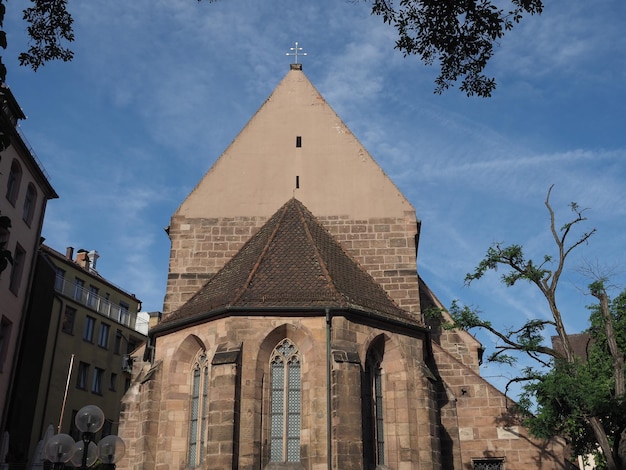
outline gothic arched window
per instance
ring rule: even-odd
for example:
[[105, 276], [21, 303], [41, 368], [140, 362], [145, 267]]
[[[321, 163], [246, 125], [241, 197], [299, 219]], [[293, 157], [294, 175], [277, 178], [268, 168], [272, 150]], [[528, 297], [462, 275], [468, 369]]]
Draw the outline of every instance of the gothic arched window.
[[24, 202], [23, 211], [23, 219], [29, 227], [30, 227], [35, 211], [35, 207], [37, 199], [37, 192], [34, 185], [31, 183], [29, 183], [27, 189]]
[[270, 361], [271, 388], [270, 393], [270, 462], [300, 462], [300, 434], [301, 412], [301, 362], [298, 350], [294, 343], [288, 339], [284, 339], [276, 347], [272, 353]]
[[364, 435], [364, 456], [366, 464], [366, 468], [372, 468], [385, 463], [384, 440], [383, 375], [382, 363], [384, 351], [384, 340], [380, 337], [370, 348], [367, 354], [364, 375], [363, 387]]
[[22, 170], [20, 165], [17, 160], [13, 160], [8, 178], [7, 187], [6, 197], [11, 204], [11, 205], [15, 206], [19, 191], [22, 177]]
[[208, 408], [208, 398], [209, 364], [205, 353], [203, 350], [197, 357], [192, 367], [191, 399], [188, 456], [189, 467], [192, 468], [200, 465], [204, 462], [206, 453], [206, 443]]

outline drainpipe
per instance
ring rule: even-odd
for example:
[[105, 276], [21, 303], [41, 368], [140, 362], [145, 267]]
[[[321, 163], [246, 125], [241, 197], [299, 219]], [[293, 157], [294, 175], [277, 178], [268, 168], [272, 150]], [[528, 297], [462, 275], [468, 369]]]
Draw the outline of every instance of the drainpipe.
[[331, 343], [332, 319], [329, 307], [325, 308], [326, 324], [326, 343], [327, 375], [327, 466], [328, 470], [332, 470], [332, 444], [331, 433], [332, 429], [331, 424], [331, 411], [332, 413], [331, 404]]

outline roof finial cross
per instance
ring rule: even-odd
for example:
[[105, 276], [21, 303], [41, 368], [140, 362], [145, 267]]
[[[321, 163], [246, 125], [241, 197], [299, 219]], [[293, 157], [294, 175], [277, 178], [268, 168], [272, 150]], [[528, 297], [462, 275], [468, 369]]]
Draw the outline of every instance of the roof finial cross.
[[302, 51], [302, 47], [298, 47], [298, 43], [296, 40], [295, 45], [295, 47], [291, 47], [290, 50], [294, 52], [289, 52], [285, 54], [288, 56], [295, 56], [295, 62], [297, 65], [298, 61], [298, 56], [305, 56], [308, 54], [305, 52], [299, 52]]

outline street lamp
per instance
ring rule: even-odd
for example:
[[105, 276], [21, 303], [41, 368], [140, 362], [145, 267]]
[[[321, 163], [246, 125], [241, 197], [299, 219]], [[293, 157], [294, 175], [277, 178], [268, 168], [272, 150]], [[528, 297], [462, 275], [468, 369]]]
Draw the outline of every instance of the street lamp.
[[74, 443], [74, 456], [72, 459], [72, 463], [84, 470], [94, 464], [98, 457], [106, 467], [112, 470], [115, 468], [115, 464], [122, 458], [125, 452], [125, 445], [122, 439], [117, 436], [111, 435], [104, 437], [96, 447], [95, 441], [95, 435], [102, 427], [104, 423], [104, 414], [100, 408], [94, 405], [87, 405], [79, 410], [75, 418], [76, 427], [82, 432], [81, 440]]
[[66, 463], [70, 460], [74, 452], [74, 441], [72, 437], [67, 434], [57, 434], [48, 439], [45, 444], [44, 453], [45, 458], [53, 463], [53, 468], [56, 470], [62, 469]]

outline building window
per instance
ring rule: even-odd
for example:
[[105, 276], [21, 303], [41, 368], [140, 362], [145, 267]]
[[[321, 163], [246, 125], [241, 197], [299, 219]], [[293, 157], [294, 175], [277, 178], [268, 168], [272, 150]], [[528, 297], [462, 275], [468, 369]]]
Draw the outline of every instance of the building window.
[[83, 335], [84, 340], [89, 342], [93, 342], [94, 331], [95, 325], [95, 320], [93, 317], [87, 316], [85, 319]]
[[129, 378], [125, 378], [124, 390], [126, 393], [129, 389], [131, 385], [131, 379]]
[[491, 459], [477, 459], [473, 460], [473, 470], [504, 470], [504, 458], [493, 458]]
[[296, 147], [298, 148], [302, 147], [302, 138], [301, 136], [297, 136], [296, 139]]
[[103, 438], [112, 434], [113, 425], [113, 421], [109, 419], [105, 419], [103, 424], [102, 431], [102, 435], [101, 437]]
[[381, 336], [372, 345], [367, 352], [366, 361], [364, 372], [364, 393], [363, 397], [364, 423], [364, 428], [363, 448], [365, 461], [373, 466], [384, 465], [385, 461], [384, 422], [384, 400], [383, 373], [382, 364], [384, 349], [384, 340]]
[[8, 344], [10, 339], [12, 326], [12, 322], [7, 318], [3, 316], [0, 321], [0, 372], [3, 372], [4, 366], [6, 360], [8, 349]]
[[20, 165], [17, 160], [13, 160], [10, 171], [8, 179], [6, 197], [13, 207], [15, 204], [18, 196], [22, 177], [22, 170]]
[[117, 388], [117, 377], [118, 377], [116, 373], [111, 373], [110, 377], [109, 388], [110, 391], [115, 391]]
[[95, 367], [93, 376], [91, 392], [101, 395], [102, 393], [102, 378], [104, 374], [104, 370], [97, 367]]
[[30, 228], [33, 219], [36, 205], [37, 196], [37, 192], [33, 184], [29, 183], [26, 193], [24, 202], [23, 211], [23, 219]]
[[117, 329], [114, 342], [114, 353], [116, 354], [120, 354], [121, 350], [122, 331], [119, 329]]
[[69, 334], [73, 334], [74, 323], [76, 314], [76, 309], [71, 307], [67, 306], [65, 308], [62, 326], [62, 331]]
[[301, 409], [301, 363], [298, 349], [289, 339], [285, 339], [277, 345], [272, 354], [270, 361], [271, 388], [270, 393], [270, 462], [300, 462], [300, 431]]
[[77, 381], [77, 388], [84, 390], [86, 391], [90, 365], [81, 361], [79, 363]]
[[98, 342], [98, 346], [102, 347], [103, 348], [108, 348], [108, 343], [110, 326], [108, 324], [102, 323], [101, 322], [100, 326]]
[[75, 408], [72, 412], [71, 416], [70, 425], [69, 435], [76, 441], [78, 441], [82, 439], [82, 433], [77, 427], [75, 423], [75, 419], [78, 412]]
[[189, 467], [201, 466], [204, 462], [206, 453], [206, 438], [208, 419], [208, 392], [209, 366], [206, 354], [203, 350], [198, 356], [194, 362], [192, 372], [192, 384], [189, 441], [188, 451]]
[[56, 268], [55, 289], [55, 290], [59, 292], [63, 292], [65, 276], [65, 271], [59, 268]]
[[84, 282], [83, 280], [79, 278], [75, 278], [74, 287], [74, 291], [73, 298], [78, 301], [82, 301], [83, 294], [84, 288]]
[[130, 317], [129, 312], [129, 304], [125, 302], [121, 301], [120, 300], [119, 306], [120, 310], [119, 315], [119, 323], [128, 326], [129, 321]]
[[26, 253], [24, 249], [17, 243], [16, 246], [13, 258], [13, 263], [11, 273], [9, 289], [17, 296], [20, 286], [25, 262], [25, 257]]
[[137, 348], [139, 346], [140, 342], [136, 341], [134, 338], [129, 336], [127, 340], [127, 354], [129, 354], [129, 355], [134, 352]]
[[87, 294], [87, 305], [90, 307], [95, 309], [97, 305], [99, 290], [98, 288], [92, 285], [90, 285]]

